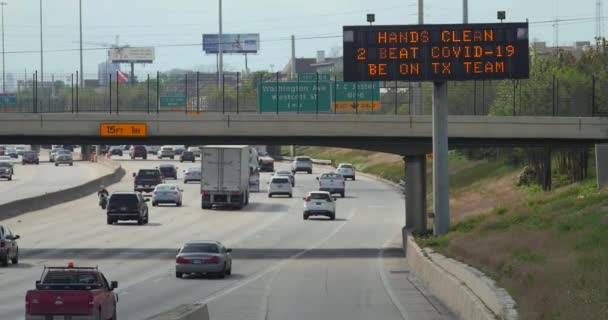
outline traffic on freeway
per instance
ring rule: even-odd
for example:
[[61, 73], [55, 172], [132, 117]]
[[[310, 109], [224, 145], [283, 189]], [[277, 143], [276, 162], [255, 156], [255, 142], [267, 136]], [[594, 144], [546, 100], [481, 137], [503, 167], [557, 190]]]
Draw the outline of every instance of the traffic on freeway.
[[[100, 192], [80, 199], [1, 221], [5, 234], [4, 247], [12, 248], [7, 266], [0, 269], [0, 287], [11, 290], [0, 290], [0, 313], [3, 320], [24, 319], [68, 319], [144, 319], [184, 304], [207, 303], [212, 319], [405, 319], [452, 319], [451, 313], [431, 296], [408, 270], [400, 244], [400, 233], [403, 222], [403, 195], [391, 186], [363, 176], [346, 183], [332, 167], [311, 165], [304, 173], [294, 172], [290, 162], [275, 162], [277, 172], [259, 173], [259, 152], [252, 146], [201, 146], [201, 157], [192, 164], [181, 164], [178, 159], [132, 160], [129, 153], [109, 156], [129, 173], [117, 184], [100, 187]], [[325, 179], [337, 179], [344, 197], [336, 199], [326, 191]], [[176, 179], [168, 179], [160, 168], [178, 167]], [[263, 186], [258, 193], [248, 189], [252, 180]], [[223, 165], [214, 160], [218, 157], [233, 160]], [[199, 171], [201, 175], [200, 183], [191, 173]], [[267, 191], [276, 193], [277, 197], [268, 197]], [[101, 205], [101, 198], [105, 199], [105, 210]], [[280, 188], [272, 183], [281, 180]], [[55, 166], [46, 166], [46, 170], [54, 170]]]

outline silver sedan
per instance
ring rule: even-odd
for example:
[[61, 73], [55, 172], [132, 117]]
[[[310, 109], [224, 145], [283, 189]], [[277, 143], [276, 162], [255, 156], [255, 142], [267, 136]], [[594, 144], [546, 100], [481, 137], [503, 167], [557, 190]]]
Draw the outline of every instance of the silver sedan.
[[200, 167], [194, 167], [190, 168], [186, 169], [188, 170], [184, 170], [184, 183], [189, 183], [187, 182], [193, 181], [200, 182], [202, 177], [202, 172]]
[[182, 278], [184, 274], [191, 275], [201, 274], [216, 275], [219, 279], [231, 274], [232, 264], [232, 259], [231, 255], [232, 249], [227, 248], [219, 242], [215, 241], [189, 241], [179, 251], [176, 257], [176, 278]]
[[158, 184], [155, 188], [152, 194], [152, 205], [156, 206], [159, 204], [170, 203], [175, 203], [179, 208], [182, 204], [182, 191], [177, 185], [173, 184]]

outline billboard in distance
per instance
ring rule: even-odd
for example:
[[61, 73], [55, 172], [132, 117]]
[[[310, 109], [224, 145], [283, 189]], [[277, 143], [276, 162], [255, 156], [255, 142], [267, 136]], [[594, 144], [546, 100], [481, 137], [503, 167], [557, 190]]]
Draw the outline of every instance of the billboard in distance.
[[[259, 34], [223, 34], [221, 44], [223, 53], [243, 54], [246, 53], [257, 53], [259, 49], [260, 38]], [[218, 34], [203, 34], [203, 51], [208, 54], [212, 54], [219, 53], [218, 46], [218, 41], [219, 37]]]
[[114, 47], [109, 50], [110, 60], [113, 63], [152, 63], [155, 58], [155, 47]]

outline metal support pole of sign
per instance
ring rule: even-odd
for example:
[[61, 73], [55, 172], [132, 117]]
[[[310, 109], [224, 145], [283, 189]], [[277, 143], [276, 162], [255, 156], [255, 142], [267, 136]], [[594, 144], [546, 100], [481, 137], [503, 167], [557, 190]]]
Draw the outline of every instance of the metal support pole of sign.
[[157, 71], [156, 86], [156, 104], [157, 114], [159, 114], [160, 110], [160, 72]]
[[473, 102], [473, 114], [476, 115], [477, 115], [476, 101], [477, 101], [477, 81], [475, 80], [473, 81], [474, 85]]
[[316, 114], [320, 113], [319, 112], [319, 74], [320, 73], [316, 72]]
[[225, 111], [225, 74], [222, 74], [222, 108], [222, 112], [224, 115]]
[[240, 101], [239, 96], [240, 78], [240, 72], [237, 72], [236, 77], [236, 100], [237, 114], [241, 113], [240, 112]]
[[[79, 111], [79, 85], [77, 85], [76, 88], [76, 113], [80, 112]], [[81, 76], [77, 70], [76, 73], [76, 80], [77, 84], [80, 83], [80, 77], [82, 77], [82, 74]]]
[[200, 112], [200, 92], [199, 88], [200, 80], [200, 73], [201, 72], [197, 71], [196, 89], [197, 98], [197, 102], [196, 106], [197, 110], [197, 114], [201, 113]]
[[150, 76], [148, 73], [147, 78], [147, 112], [149, 115], [150, 111]]
[[279, 91], [279, 72], [277, 72], [276, 75], [276, 114], [279, 114], [279, 102], [280, 98]]
[[297, 79], [297, 114], [301, 113], [300, 112], [300, 78], [298, 74]]
[[555, 97], [556, 103], [556, 109], [554, 117], [555, 116], [559, 116], [559, 79], [556, 78], [556, 88], [555, 92], [556, 98]]
[[113, 83], [112, 79], [112, 75], [110, 72], [108, 76], [109, 82], [109, 113], [112, 114], [112, 83]]
[[450, 228], [449, 197], [448, 154], [448, 89], [447, 82], [435, 82], [433, 92], [433, 105], [432, 109], [433, 117], [433, 206], [435, 214], [434, 223], [434, 235], [439, 236], [448, 233]]
[[36, 70], [33, 77], [32, 90], [32, 101], [33, 103], [32, 108], [34, 113], [37, 113], [37, 99], [36, 95], [37, 79], [37, 72]]
[[188, 75], [186, 72], [185, 77], [185, 95], [186, 99], [185, 112], [187, 115], [188, 111], [188, 79]]
[[486, 81], [482, 80], [482, 108], [483, 112], [482, 115], [486, 115], [485, 97], [485, 82]]
[[[257, 81], [258, 81], [257, 87], [258, 89], [258, 104], [259, 102], [258, 109], [258, 113], [262, 114], [262, 106], [263, 108], [261, 96], [262, 91], [263, 79], [261, 76]], [[278, 98], [278, 95], [277, 96]]]
[[358, 108], [359, 104], [358, 100], [358, 96], [359, 82], [356, 82], [354, 83], [355, 87], [355, 109], [357, 115], [358, 113]]
[[[375, 82], [371, 82], [370, 84], [371, 96], [371, 112], [373, 115], [374, 111], [374, 94]], [[379, 86], [379, 81], [378, 84]]]
[[556, 98], [555, 91], [555, 83], [556, 79], [555, 75], [553, 75], [552, 80], [552, 115], [555, 116], [555, 112], [556, 106], [555, 108], [556, 101], [555, 96]]
[[395, 83], [394, 90], [395, 91], [394, 98], [395, 101], [394, 112], [396, 116], [398, 113], [398, 83], [396, 79], [394, 82]]
[[516, 80], [513, 80], [513, 95], [512, 100], [513, 98], [512, 105], [513, 103], [512, 110], [512, 116], [515, 116], [516, 114], [516, 89], [517, 87], [516, 82], [517, 84]]
[[116, 109], [117, 107], [116, 113], [119, 114], [119, 73], [117, 70], [116, 75]]
[[71, 112], [74, 113], [74, 75], [72, 72], [71, 77]]
[[412, 108], [413, 96], [412, 86], [411, 82], [408, 82], [408, 115], [412, 116]]
[[596, 89], [595, 91], [596, 85], [596, 79], [594, 75], [592, 77], [592, 91], [591, 95], [592, 99], [591, 104], [591, 113], [592, 117], [594, 117], [596, 113]]
[[337, 75], [334, 75], [334, 87], [333, 98], [334, 96], [333, 102], [334, 114], [338, 113], [337, 112], [337, 79]]

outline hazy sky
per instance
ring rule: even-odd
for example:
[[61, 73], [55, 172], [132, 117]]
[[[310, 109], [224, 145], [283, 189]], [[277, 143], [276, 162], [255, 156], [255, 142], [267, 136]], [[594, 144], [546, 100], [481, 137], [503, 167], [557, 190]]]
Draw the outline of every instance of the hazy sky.
[[[343, 25], [365, 24], [365, 13], [376, 13], [376, 24], [417, 24], [417, 0], [317, 0], [297, 1], [275, 0], [224, 0], [224, 33], [261, 33], [261, 52], [257, 55], [249, 56], [250, 69], [282, 69], [290, 57], [290, 35], [307, 39], [297, 40], [296, 51], [297, 57], [314, 57], [317, 50], [326, 50], [328, 55], [332, 48], [341, 48], [341, 29]], [[202, 33], [214, 33], [218, 31], [218, 0], [83, 0], [83, 35], [86, 48], [99, 48], [105, 43], [114, 43], [115, 35], [120, 35], [120, 43], [135, 46], [156, 46], [156, 60], [154, 64], [136, 67], [140, 73], [177, 68], [196, 68], [209, 71], [215, 64], [215, 56], [205, 55], [200, 45]], [[515, 22], [529, 20], [531, 24], [531, 38], [554, 43], [554, 23], [535, 23], [559, 18], [564, 19], [559, 28], [559, 44], [570, 44], [577, 40], [592, 40], [595, 34], [595, 0], [469, 0], [469, 22], [495, 22], [497, 10], [507, 10], [507, 21]], [[45, 73], [69, 73], [79, 69], [79, 56], [78, 49], [78, 0], [42, 0], [44, 44]], [[5, 43], [7, 72], [30, 73], [40, 66], [39, 0], [2, 0], [9, 3], [5, 8]], [[462, 21], [462, 0], [425, 0], [425, 23], [458, 23]], [[91, 50], [84, 53], [84, 68], [86, 74], [97, 74], [97, 64], [105, 60], [106, 50]], [[239, 71], [244, 69], [244, 58], [240, 56], [226, 56], [228, 70]]]

